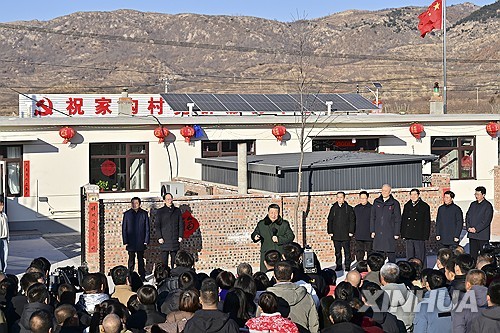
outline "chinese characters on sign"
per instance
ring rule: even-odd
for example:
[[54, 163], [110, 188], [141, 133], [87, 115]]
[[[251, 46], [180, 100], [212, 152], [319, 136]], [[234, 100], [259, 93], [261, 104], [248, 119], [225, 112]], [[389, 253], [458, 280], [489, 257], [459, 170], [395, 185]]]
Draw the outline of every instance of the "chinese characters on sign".
[[90, 202], [88, 205], [89, 222], [88, 231], [88, 253], [98, 253], [98, 202]]
[[23, 174], [24, 178], [23, 187], [23, 196], [25, 197], [29, 197], [30, 195], [30, 161], [24, 161], [23, 164]]

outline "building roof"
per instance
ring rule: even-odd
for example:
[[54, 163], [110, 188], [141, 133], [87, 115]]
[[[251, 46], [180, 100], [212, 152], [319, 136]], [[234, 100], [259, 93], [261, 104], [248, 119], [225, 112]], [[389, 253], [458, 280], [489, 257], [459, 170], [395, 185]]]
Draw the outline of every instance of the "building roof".
[[[394, 164], [411, 163], [436, 160], [437, 156], [433, 155], [386, 154], [355, 152], [327, 151], [320, 151], [318, 152], [308, 152], [304, 153], [303, 169], [308, 169], [331, 168], [388, 164]], [[287, 153], [285, 154], [251, 155], [247, 156], [248, 168], [249, 171], [278, 174], [282, 171], [291, 170], [297, 170], [300, 158], [300, 153]], [[229, 156], [227, 157], [201, 158], [196, 158], [194, 162], [206, 165], [233, 169], [237, 169], [237, 156]]]

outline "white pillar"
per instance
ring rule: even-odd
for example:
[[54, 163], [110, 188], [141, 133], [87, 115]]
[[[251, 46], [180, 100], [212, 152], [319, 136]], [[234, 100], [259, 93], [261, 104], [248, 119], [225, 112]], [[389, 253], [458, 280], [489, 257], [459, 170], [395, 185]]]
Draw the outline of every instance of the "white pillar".
[[248, 192], [247, 175], [247, 146], [246, 142], [242, 142], [244, 143], [238, 143], [237, 149], [238, 153], [238, 193], [241, 194], [247, 194]]

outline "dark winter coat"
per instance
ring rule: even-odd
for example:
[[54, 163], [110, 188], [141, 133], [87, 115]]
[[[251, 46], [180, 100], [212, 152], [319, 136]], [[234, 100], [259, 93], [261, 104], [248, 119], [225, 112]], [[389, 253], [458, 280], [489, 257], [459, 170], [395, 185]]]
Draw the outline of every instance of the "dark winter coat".
[[[479, 307], [479, 310], [487, 307], [487, 294], [488, 288], [484, 286], [478, 285], [472, 285], [471, 290], [466, 292], [467, 296], [463, 298], [463, 299], [466, 304], [463, 305], [459, 302], [457, 307], [452, 312], [452, 329], [453, 333], [469, 333], [473, 330], [471, 326], [474, 319], [479, 316], [479, 311], [470, 308], [471, 300], [473, 298], [475, 298], [477, 306]], [[469, 293], [471, 298], [467, 297], [468, 295]]]
[[197, 310], [191, 319], [187, 321], [184, 332], [195, 333], [239, 333], [239, 328], [236, 322], [229, 318], [229, 314], [224, 313], [218, 310]]
[[370, 229], [371, 233], [375, 233], [375, 236], [373, 244], [373, 250], [387, 252], [395, 252], [396, 241], [395, 241], [394, 236], [399, 236], [401, 227], [401, 211], [400, 204], [392, 195], [384, 202], [382, 195], [375, 199], [371, 210]]
[[123, 215], [122, 228], [122, 233], [123, 243], [126, 247], [127, 251], [137, 252], [139, 251], [143, 251], [147, 248], [145, 244], [149, 244], [150, 238], [150, 226], [148, 212], [140, 208], [137, 211], [137, 212], [132, 209], [127, 210]]
[[182, 218], [182, 214], [179, 208], [173, 205], [169, 207], [165, 205], [165, 206], [157, 210], [155, 223], [158, 238], [163, 238], [164, 243], [160, 245], [160, 248], [165, 251], [175, 251], [179, 250], [180, 246], [178, 239], [183, 238], [184, 230], [184, 222]]
[[476, 233], [468, 233], [468, 237], [471, 239], [482, 240], [490, 240], [491, 228], [491, 224], [493, 217], [493, 208], [490, 202], [485, 199], [480, 203], [476, 201], [471, 203], [468, 210], [466, 214], [466, 225], [467, 229], [473, 227], [476, 229]]
[[354, 211], [356, 220], [355, 236], [356, 240], [365, 241], [372, 241], [370, 233], [370, 220], [372, 204], [368, 203], [365, 205], [359, 204], [354, 207]]
[[321, 333], [365, 333], [365, 330], [359, 326], [355, 324], [348, 322], [341, 322], [343, 323], [334, 324], [331, 326], [322, 330], [321, 329]]
[[451, 205], [442, 204], [438, 209], [436, 221], [436, 236], [440, 236], [440, 242], [445, 245], [453, 245], [458, 243], [454, 241], [454, 238], [460, 238], [460, 235], [463, 228], [463, 213], [460, 207], [454, 203], [449, 204]]
[[416, 240], [428, 240], [430, 235], [430, 226], [431, 222], [430, 213], [430, 206], [425, 202], [420, 199], [414, 204], [410, 199], [404, 206], [402, 215], [401, 228], [401, 237], [405, 239]]
[[480, 315], [475, 318], [472, 323], [472, 328], [471, 332], [473, 333], [500, 332], [500, 306], [495, 306], [489, 307], [480, 311]]
[[356, 220], [353, 208], [345, 202], [341, 207], [337, 202], [332, 205], [329, 213], [328, 218], [327, 230], [328, 234], [333, 234], [332, 240], [339, 241], [347, 241], [352, 237], [348, 234], [354, 234], [356, 225]]
[[35, 302], [31, 303], [27, 303], [25, 307], [19, 322], [20, 331], [18, 332], [23, 333], [30, 333], [30, 319], [33, 313], [39, 310], [45, 310], [50, 313], [53, 314], [54, 310], [55, 309], [51, 306], [44, 303]]
[[130, 316], [127, 321], [126, 326], [133, 331], [137, 331], [144, 332], [144, 328], [151, 325], [165, 322], [166, 316], [155, 309], [155, 305], [141, 305], [139, 306], [139, 310]]
[[[280, 216], [273, 223], [267, 215], [263, 220], [259, 221], [255, 229], [251, 235], [251, 239], [255, 242], [261, 242], [261, 262], [260, 269], [265, 272], [264, 255], [268, 250], [278, 250], [281, 254], [283, 245], [291, 242], [294, 240], [295, 236], [290, 226], [289, 222], [285, 220]], [[278, 238], [278, 243], [274, 243], [272, 238], [275, 234]], [[260, 235], [260, 240], [255, 240], [256, 235]]]

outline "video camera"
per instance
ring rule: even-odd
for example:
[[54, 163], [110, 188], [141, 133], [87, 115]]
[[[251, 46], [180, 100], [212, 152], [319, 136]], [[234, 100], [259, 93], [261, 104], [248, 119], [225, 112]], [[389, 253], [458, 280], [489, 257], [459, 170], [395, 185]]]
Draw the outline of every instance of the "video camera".
[[67, 266], [65, 267], [59, 267], [53, 272], [49, 275], [49, 290], [53, 293], [57, 293], [58, 287], [62, 284], [70, 284], [74, 286], [78, 292], [81, 290], [80, 284], [83, 278], [88, 272], [88, 270], [85, 266], [81, 266], [77, 268], [74, 266]]
[[306, 245], [304, 249], [302, 261], [304, 273], [309, 274], [314, 274], [318, 273], [318, 270], [316, 264], [316, 256], [314, 252], [309, 245]]

